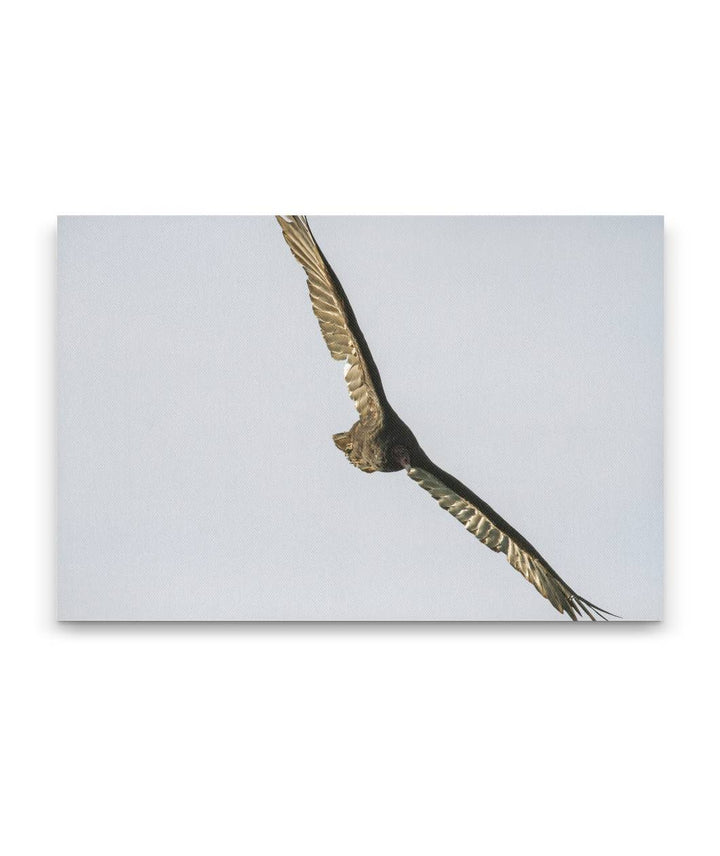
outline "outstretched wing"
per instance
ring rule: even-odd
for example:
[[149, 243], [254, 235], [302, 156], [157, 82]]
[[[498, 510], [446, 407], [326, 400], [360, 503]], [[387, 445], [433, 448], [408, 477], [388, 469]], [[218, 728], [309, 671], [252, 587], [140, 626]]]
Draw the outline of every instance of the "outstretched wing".
[[422, 467], [411, 467], [407, 473], [444, 508], [463, 524], [467, 530], [492, 550], [505, 553], [509, 563], [525, 577], [561, 613], [567, 613], [574, 622], [584, 614], [594, 621], [598, 618], [605, 620], [608, 615], [616, 616], [596, 606], [578, 595], [565, 583], [532, 545], [491, 508], [461, 483], [425, 458]]
[[286, 241], [295, 257], [305, 270], [313, 310], [318, 319], [323, 336], [334, 359], [346, 361], [345, 378], [350, 395], [360, 415], [361, 420], [381, 421], [386, 401], [378, 371], [343, 288], [319, 247], [304, 216], [291, 215], [277, 218]]

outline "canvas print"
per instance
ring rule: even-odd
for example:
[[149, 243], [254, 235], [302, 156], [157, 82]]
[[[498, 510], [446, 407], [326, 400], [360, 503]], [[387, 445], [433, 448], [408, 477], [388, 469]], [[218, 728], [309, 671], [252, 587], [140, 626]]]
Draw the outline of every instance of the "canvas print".
[[280, 215], [274, 217], [62, 217], [58, 227], [58, 617], [63, 620], [445, 620], [634, 621], [662, 618], [662, 217], [319, 217]]

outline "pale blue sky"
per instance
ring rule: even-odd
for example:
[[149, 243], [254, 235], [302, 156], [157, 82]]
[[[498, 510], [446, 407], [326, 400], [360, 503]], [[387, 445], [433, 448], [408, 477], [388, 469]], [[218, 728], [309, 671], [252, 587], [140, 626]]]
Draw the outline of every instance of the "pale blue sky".
[[[504, 561], [471, 537], [403, 473], [366, 475], [348, 465], [330, 435], [350, 427], [356, 416], [343, 384], [342, 365], [331, 360], [309, 304], [303, 272], [289, 251], [274, 220], [266, 217], [64, 217], [59, 220], [58, 369], [59, 403], [59, 617], [66, 619], [565, 619]], [[579, 594], [627, 619], [658, 619], [662, 613], [662, 217], [310, 217], [316, 237], [347, 291], [382, 374], [388, 398], [435, 462], [461, 479], [527, 537]]]

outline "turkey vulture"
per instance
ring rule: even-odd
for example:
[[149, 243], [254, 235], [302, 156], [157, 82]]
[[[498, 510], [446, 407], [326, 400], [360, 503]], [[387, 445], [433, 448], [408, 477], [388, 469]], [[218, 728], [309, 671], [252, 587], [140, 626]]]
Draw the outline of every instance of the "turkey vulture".
[[336, 445], [353, 465], [365, 472], [394, 472], [402, 469], [481, 542], [496, 552], [504, 552], [509, 563], [525, 577], [561, 613], [566, 613], [574, 622], [584, 615], [594, 621], [612, 614], [579, 596], [565, 583], [536, 549], [485, 502], [453, 476], [443, 471], [428, 458], [411, 431], [397, 415], [386, 398], [378, 370], [345, 292], [315, 239], [305, 216], [289, 215], [277, 217], [285, 239], [295, 257], [305, 270], [313, 310], [318, 319], [323, 336], [334, 359], [345, 361], [345, 380], [360, 417], [349, 430], [332, 436]]

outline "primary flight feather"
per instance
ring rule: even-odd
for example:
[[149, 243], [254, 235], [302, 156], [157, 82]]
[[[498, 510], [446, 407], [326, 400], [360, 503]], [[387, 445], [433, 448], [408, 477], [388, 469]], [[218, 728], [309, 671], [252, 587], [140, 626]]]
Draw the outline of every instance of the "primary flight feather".
[[411, 431], [392, 409], [385, 395], [378, 370], [344, 290], [312, 234], [306, 216], [290, 215], [277, 218], [290, 249], [305, 270], [313, 310], [318, 319], [323, 336], [334, 359], [345, 361], [345, 381], [360, 418], [348, 431], [335, 434], [333, 440], [352, 464], [365, 472], [393, 472], [403, 469], [446, 510], [462, 523], [469, 532], [492, 550], [504, 553], [509, 563], [525, 577], [560, 612], [575, 620], [584, 615], [593, 620], [612, 615], [576, 594], [560, 577], [533, 546], [488, 505], [454, 477], [442, 470], [428, 458]]

